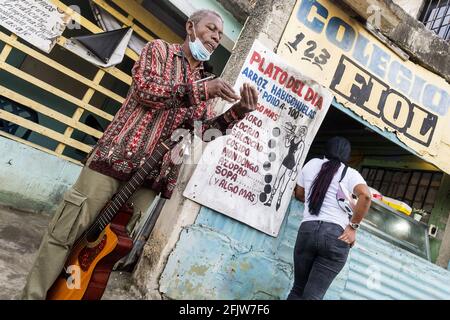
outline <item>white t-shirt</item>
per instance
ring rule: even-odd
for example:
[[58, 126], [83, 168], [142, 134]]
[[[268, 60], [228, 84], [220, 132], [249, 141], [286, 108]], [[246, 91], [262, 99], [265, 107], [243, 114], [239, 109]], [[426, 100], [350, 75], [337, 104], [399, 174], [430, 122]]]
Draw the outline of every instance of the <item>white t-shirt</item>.
[[[348, 215], [339, 206], [336, 199], [336, 194], [338, 190], [339, 182], [345, 165], [341, 163], [341, 165], [331, 182], [318, 215], [310, 215], [308, 207], [308, 200], [310, 189], [315, 178], [321, 169], [323, 163], [327, 162], [329, 159], [321, 159], [315, 158], [306, 163], [300, 172], [297, 180], [297, 184], [305, 189], [305, 206], [302, 223], [306, 221], [315, 221], [319, 220], [334, 223], [340, 225], [344, 230], [349, 222]], [[353, 192], [355, 186], [359, 184], [367, 184], [359, 172], [349, 166], [342, 182], [349, 191]]]

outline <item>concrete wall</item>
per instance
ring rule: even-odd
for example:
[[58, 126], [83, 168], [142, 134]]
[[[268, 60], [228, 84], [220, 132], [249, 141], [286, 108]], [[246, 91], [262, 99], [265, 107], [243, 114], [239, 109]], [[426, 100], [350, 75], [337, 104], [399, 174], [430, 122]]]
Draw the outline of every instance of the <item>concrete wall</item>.
[[398, 47], [405, 51], [410, 56], [410, 60], [421, 65], [433, 72], [441, 76], [450, 82], [450, 43], [441, 38], [433, 32], [425, 28], [423, 24], [406, 12], [392, 0], [383, 0], [361, 1], [344, 0], [344, 1], [335, 2], [348, 10], [353, 10], [364, 19], [369, 20], [374, 11], [369, 8], [374, 5], [379, 8], [381, 15], [380, 25], [375, 27]]
[[81, 170], [81, 166], [75, 164], [57, 157], [33, 148], [2, 137], [0, 137], [0, 204], [13, 207], [16, 209], [33, 212], [38, 212], [53, 213], [64, 192], [74, 183]]
[[439, 228], [436, 238], [430, 238], [430, 247], [433, 259], [436, 263], [442, 267], [447, 268], [450, 258], [450, 229], [448, 220], [450, 217], [450, 176], [445, 174], [441, 182], [441, 186], [439, 190], [433, 211], [428, 224], [433, 224]]
[[259, 1], [255, 0], [217, 0], [218, 4], [219, 3], [228, 11], [242, 24], [244, 24], [248, 16], [250, 16], [251, 10], [252, 10], [254, 6]]
[[407, 13], [413, 17], [416, 18], [421, 14], [422, 8], [425, 3], [425, 0], [393, 0], [393, 2], [399, 6]]
[[303, 205], [297, 201], [293, 201], [290, 206], [295, 208], [287, 212], [278, 237], [274, 238], [207, 208], [202, 208], [195, 224], [183, 230], [176, 248], [171, 255], [160, 281], [160, 289], [168, 298], [175, 299], [284, 299], [291, 285], [293, 269], [292, 264], [292, 252], [301, 218]]

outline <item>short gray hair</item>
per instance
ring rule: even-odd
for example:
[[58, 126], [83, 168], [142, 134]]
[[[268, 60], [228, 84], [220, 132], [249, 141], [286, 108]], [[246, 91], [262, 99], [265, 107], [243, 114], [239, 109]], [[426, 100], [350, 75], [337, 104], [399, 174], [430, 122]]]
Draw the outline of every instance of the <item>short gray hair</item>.
[[189, 21], [191, 21], [196, 24], [207, 15], [209, 14], [217, 16], [222, 22], [222, 23], [224, 22], [223, 19], [219, 13], [213, 10], [205, 9], [201, 9], [203, 10], [198, 10], [191, 14], [188, 20]]

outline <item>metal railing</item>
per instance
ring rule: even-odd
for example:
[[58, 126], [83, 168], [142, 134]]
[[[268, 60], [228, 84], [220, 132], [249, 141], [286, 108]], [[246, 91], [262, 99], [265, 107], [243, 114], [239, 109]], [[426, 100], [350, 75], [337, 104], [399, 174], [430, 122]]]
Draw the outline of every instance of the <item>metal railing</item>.
[[446, 41], [450, 40], [450, 0], [426, 0], [422, 13], [420, 16], [419, 20], [422, 21], [426, 28], [433, 31]]
[[382, 194], [405, 202], [412, 207], [425, 210], [431, 212], [434, 205], [443, 175], [442, 172], [436, 171], [412, 170], [363, 166], [361, 172], [368, 185], [377, 190]]

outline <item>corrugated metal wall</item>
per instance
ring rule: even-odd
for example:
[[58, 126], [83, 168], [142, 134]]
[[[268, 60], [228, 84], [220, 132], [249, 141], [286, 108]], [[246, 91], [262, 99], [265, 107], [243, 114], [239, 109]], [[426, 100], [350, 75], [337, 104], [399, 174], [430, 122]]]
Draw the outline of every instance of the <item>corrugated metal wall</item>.
[[450, 272], [435, 265], [422, 258], [394, 246], [364, 231], [358, 235], [359, 244], [351, 253], [350, 258], [347, 264], [348, 270], [345, 276], [345, 286], [340, 299], [394, 299], [398, 300], [409, 299], [450, 299]]
[[[177, 245], [169, 259], [160, 281], [160, 290], [172, 299], [285, 299], [291, 287], [293, 279], [292, 253], [302, 212], [303, 205], [294, 199], [288, 210], [279, 235], [276, 239], [266, 235], [239, 222], [206, 208], [202, 208], [195, 224], [184, 230]], [[450, 299], [450, 272], [361, 230], [358, 234], [358, 243], [351, 251], [347, 264], [335, 280], [326, 295], [324, 299]]]

